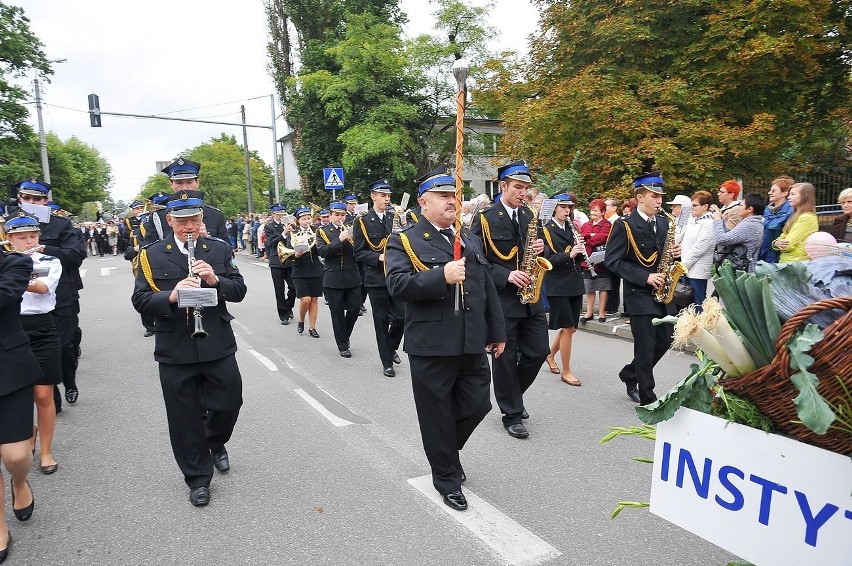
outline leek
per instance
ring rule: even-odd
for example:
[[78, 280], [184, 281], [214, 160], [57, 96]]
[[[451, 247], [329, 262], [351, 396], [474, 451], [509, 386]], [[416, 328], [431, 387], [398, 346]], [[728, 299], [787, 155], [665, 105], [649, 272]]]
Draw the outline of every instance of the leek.
[[672, 348], [681, 348], [690, 342], [700, 349], [723, 370], [729, 377], [738, 377], [744, 374], [731, 359], [727, 351], [720, 344], [716, 337], [702, 325], [702, 318], [697, 311], [695, 305], [691, 305], [678, 315], [674, 331]]
[[726, 371], [731, 378], [747, 374], [755, 371], [757, 367], [751, 355], [740, 337], [733, 329], [724, 315], [718, 299], [709, 296], [702, 305], [703, 311], [699, 316], [699, 323], [715, 337], [720, 346], [724, 349], [731, 361], [737, 367], [737, 375]]

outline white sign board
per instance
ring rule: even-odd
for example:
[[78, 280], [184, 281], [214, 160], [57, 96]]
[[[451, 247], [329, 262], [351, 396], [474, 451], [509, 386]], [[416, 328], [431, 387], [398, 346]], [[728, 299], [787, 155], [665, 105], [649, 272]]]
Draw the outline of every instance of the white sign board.
[[852, 459], [780, 436], [770, 434], [681, 407], [673, 419], [658, 424], [651, 495], [651, 512], [755, 564], [788, 565], [849, 564], [852, 560]]

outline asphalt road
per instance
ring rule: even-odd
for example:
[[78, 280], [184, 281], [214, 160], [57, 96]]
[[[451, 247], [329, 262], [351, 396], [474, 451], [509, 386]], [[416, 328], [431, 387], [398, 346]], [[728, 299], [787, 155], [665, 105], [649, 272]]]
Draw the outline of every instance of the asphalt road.
[[[631, 356], [631, 342], [582, 331], [575, 339], [573, 369], [584, 385], [570, 388], [544, 368], [526, 396], [531, 438], [514, 440], [505, 433], [496, 409], [486, 417], [462, 453], [471, 510], [456, 514], [435, 501], [434, 490], [418, 491], [429, 471], [420, 440], [405, 355], [394, 379], [382, 376], [369, 313], [359, 320], [352, 341], [352, 359], [340, 359], [334, 344], [327, 309], [321, 302], [318, 341], [277, 322], [268, 267], [241, 253], [237, 260], [250, 290], [245, 302], [231, 306], [240, 350], [237, 355], [244, 382], [244, 406], [229, 449], [232, 471], [213, 477], [211, 505], [194, 509], [171, 452], [151, 338], [142, 338], [142, 326], [129, 301], [133, 281], [128, 264], [119, 257], [86, 259], [82, 302], [83, 355], [78, 372], [80, 400], [59, 414], [54, 451], [61, 468], [54, 476], [43, 476], [35, 464], [30, 478], [37, 503], [32, 520], [19, 524], [5, 508], [14, 540], [8, 564], [58, 565], [197, 564], [378, 565], [724, 565], [735, 557], [642, 509], [625, 511], [613, 521], [608, 518], [618, 500], [648, 500], [652, 468], [630, 458], [654, 455], [651, 441], [623, 437], [600, 447], [598, 442], [610, 426], [639, 424], [616, 373]], [[684, 376], [693, 357], [669, 353], [658, 366], [658, 395]]]

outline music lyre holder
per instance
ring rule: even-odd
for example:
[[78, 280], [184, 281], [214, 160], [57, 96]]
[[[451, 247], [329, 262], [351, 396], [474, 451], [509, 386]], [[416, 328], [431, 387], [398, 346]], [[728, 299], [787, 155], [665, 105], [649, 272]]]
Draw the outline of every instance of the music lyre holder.
[[178, 307], [183, 308], [210, 307], [214, 307], [218, 305], [218, 291], [213, 288], [182, 288], [177, 289]]

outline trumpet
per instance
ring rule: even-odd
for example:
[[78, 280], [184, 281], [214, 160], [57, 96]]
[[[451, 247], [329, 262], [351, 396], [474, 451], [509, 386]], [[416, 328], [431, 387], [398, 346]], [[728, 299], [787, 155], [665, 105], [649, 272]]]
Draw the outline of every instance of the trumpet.
[[[195, 325], [194, 331], [191, 338], [200, 339], [207, 337], [208, 333], [204, 330], [202, 320], [202, 307], [196, 305], [193, 309], [193, 314]], [[186, 243], [188, 260], [188, 265], [189, 277], [196, 277], [192, 270], [192, 265], [195, 260], [195, 242], [192, 234], [188, 234]]]

